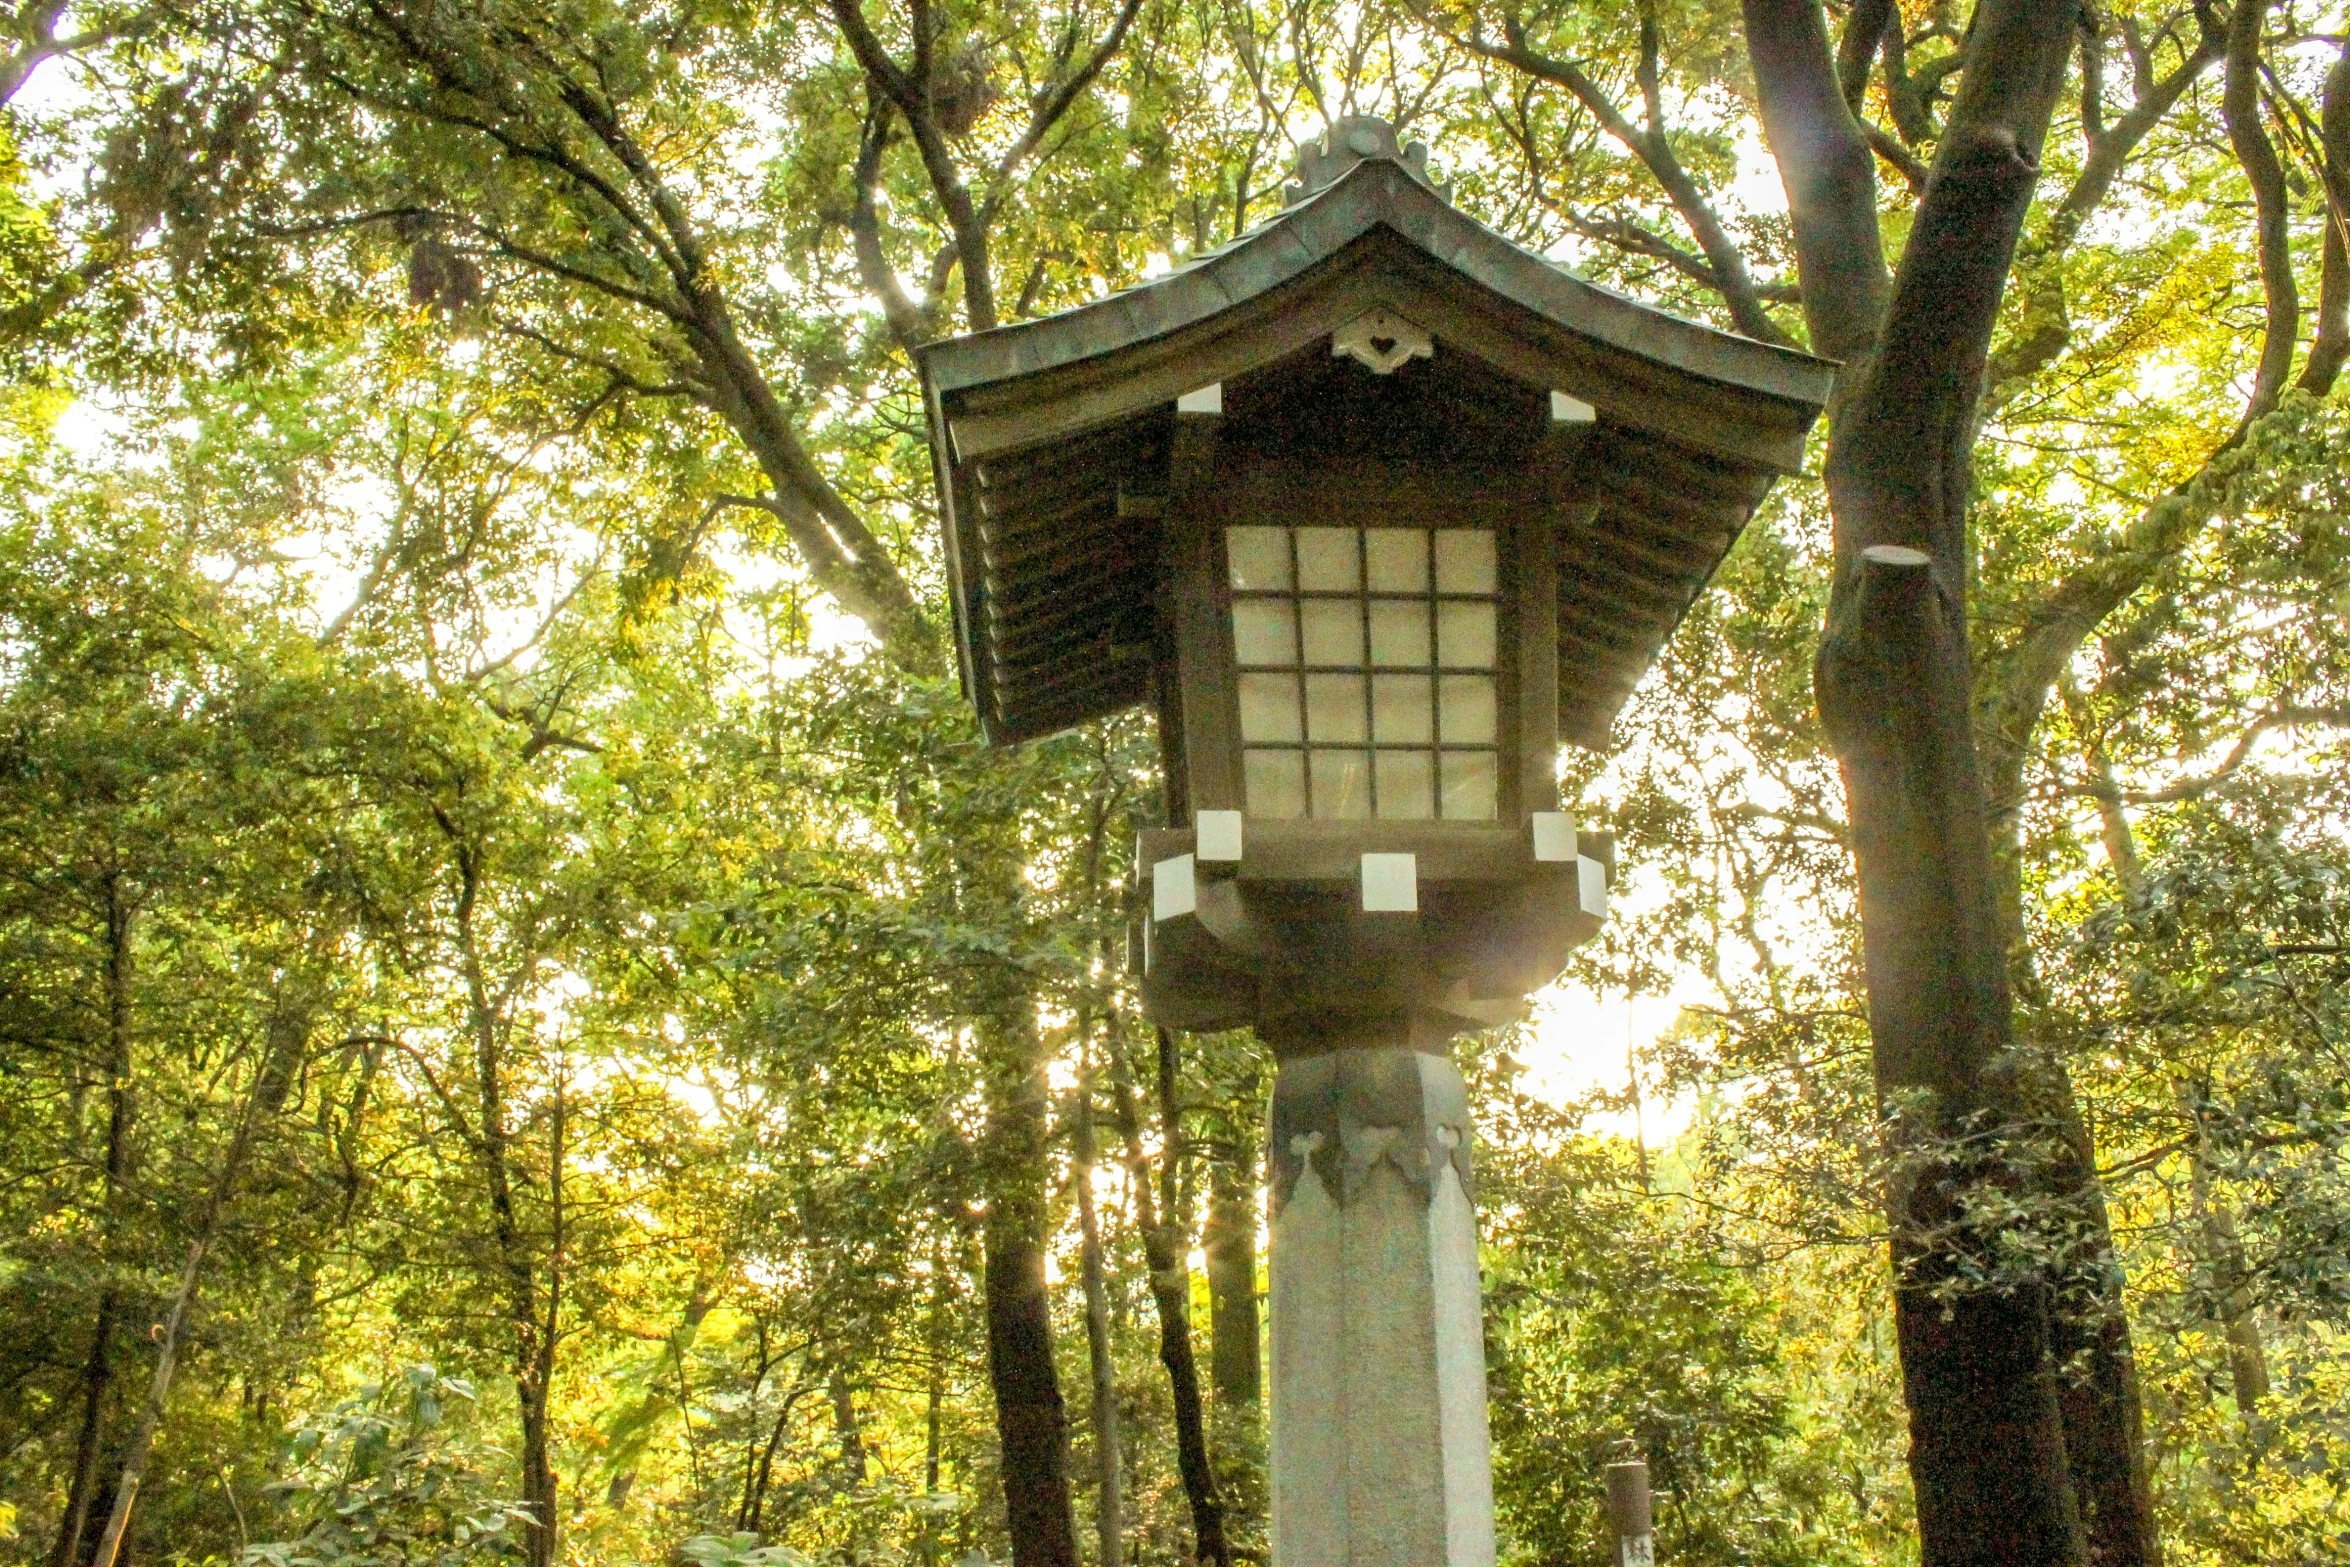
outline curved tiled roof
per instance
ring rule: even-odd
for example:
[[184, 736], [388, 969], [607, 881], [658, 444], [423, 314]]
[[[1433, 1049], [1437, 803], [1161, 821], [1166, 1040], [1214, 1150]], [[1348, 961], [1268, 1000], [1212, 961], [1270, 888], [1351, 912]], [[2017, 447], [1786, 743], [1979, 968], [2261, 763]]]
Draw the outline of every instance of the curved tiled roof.
[[1371, 307], [1393, 309], [1519, 386], [1563, 392], [1598, 411], [1583, 461], [1597, 511], [1561, 522], [1560, 720], [1562, 737], [1593, 746], [1776, 476], [1797, 471], [1805, 435], [1829, 395], [1834, 365], [1649, 308], [1525, 250], [1457, 210], [1392, 152], [1362, 159], [1242, 237], [1149, 281], [1052, 316], [929, 344], [919, 351], [942, 495], [962, 676], [993, 740], [1027, 739], [1143, 700], [1149, 692], [1160, 562], [1157, 499], [1164, 492], [1175, 399], [1202, 385], [1243, 380], [1312, 346]]

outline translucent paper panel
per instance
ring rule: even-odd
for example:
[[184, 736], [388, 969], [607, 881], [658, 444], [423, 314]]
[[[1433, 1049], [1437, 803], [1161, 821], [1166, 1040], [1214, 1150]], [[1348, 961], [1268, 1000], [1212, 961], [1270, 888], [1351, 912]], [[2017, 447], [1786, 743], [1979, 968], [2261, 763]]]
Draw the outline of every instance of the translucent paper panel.
[[1294, 586], [1287, 528], [1261, 526], [1243, 526], [1228, 529], [1226, 536], [1232, 586], [1238, 589], [1256, 591], [1288, 591]]
[[1241, 665], [1294, 666], [1298, 661], [1296, 609], [1292, 602], [1281, 600], [1238, 600], [1233, 604], [1233, 624], [1236, 658]]
[[1245, 743], [1295, 742], [1302, 741], [1299, 677], [1293, 674], [1244, 673], [1239, 676], [1239, 703], [1242, 737]]
[[1429, 581], [1429, 533], [1422, 529], [1381, 528], [1369, 530], [1365, 536], [1367, 582], [1371, 593], [1426, 594]]
[[1309, 527], [1296, 529], [1299, 589], [1309, 592], [1360, 592], [1362, 584], [1360, 561], [1360, 532], [1352, 528]]
[[1493, 532], [1481, 529], [1447, 529], [1436, 531], [1434, 543], [1436, 588], [1439, 593], [1489, 594], [1497, 591], [1496, 539]]
[[1380, 751], [1375, 754], [1378, 816], [1383, 819], [1429, 819], [1435, 815], [1433, 756], [1428, 751]]
[[1429, 662], [1429, 624], [1428, 605], [1423, 602], [1407, 600], [1392, 601], [1374, 600], [1369, 605], [1371, 663], [1383, 667], [1425, 667]]
[[1496, 814], [1497, 780], [1495, 752], [1487, 751], [1448, 751], [1440, 753], [1440, 776], [1443, 818], [1457, 820], [1491, 820]]
[[1249, 750], [1244, 751], [1244, 785], [1247, 815], [1268, 818], [1285, 819], [1305, 816], [1306, 808], [1304, 752], [1293, 750]]
[[1437, 663], [1444, 667], [1486, 669], [1494, 668], [1496, 661], [1496, 606], [1490, 602], [1443, 602], [1438, 605]]
[[1498, 808], [1498, 570], [1496, 536], [1490, 530], [1248, 526], [1227, 531], [1246, 810], [1262, 818], [1493, 820]]
[[1312, 815], [1317, 819], [1362, 819], [1370, 817], [1370, 754], [1366, 750], [1314, 750], [1308, 753], [1312, 792]]
[[1443, 740], [1448, 743], [1491, 744], [1497, 740], [1498, 723], [1496, 683], [1491, 675], [1445, 675], [1439, 680], [1439, 709]]
[[1434, 740], [1431, 680], [1427, 675], [1380, 675], [1371, 678], [1372, 738], [1381, 745], [1428, 744]]
[[1362, 611], [1358, 600], [1306, 600], [1299, 606], [1302, 617], [1305, 662], [1312, 665], [1362, 667], [1364, 661]]
[[1367, 731], [1365, 677], [1358, 675], [1313, 674], [1305, 678], [1307, 738], [1316, 745], [1334, 742], [1359, 744], [1369, 738]]

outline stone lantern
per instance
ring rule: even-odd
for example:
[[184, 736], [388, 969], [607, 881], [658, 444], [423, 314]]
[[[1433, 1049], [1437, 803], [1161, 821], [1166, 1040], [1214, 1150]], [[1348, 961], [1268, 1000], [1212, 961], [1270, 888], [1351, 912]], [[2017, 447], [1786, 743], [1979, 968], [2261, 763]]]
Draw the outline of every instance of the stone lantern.
[[1163, 276], [1055, 316], [933, 344], [919, 355], [942, 499], [963, 683], [991, 740], [1010, 744], [1141, 703], [1158, 714], [1170, 825], [1142, 834], [1138, 917], [1141, 997], [1154, 1020], [1182, 1030], [1252, 1027], [1278, 1057], [1270, 1156], [1273, 1553], [1276, 1567], [1491, 1567], [1494, 1541], [1467, 1093], [1446, 1041], [1515, 1018], [1601, 920], [1613, 850], [1560, 811], [1559, 744], [1594, 746], [1776, 477], [1795, 472], [1833, 367], [1641, 306], [1514, 245], [1458, 211], [1384, 122], [1350, 117], [1304, 151], [1281, 213]]

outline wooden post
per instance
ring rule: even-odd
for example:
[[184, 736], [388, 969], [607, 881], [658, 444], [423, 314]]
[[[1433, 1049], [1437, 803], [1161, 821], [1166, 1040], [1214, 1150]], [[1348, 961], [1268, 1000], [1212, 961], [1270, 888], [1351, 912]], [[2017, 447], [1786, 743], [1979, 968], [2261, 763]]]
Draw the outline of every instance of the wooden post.
[[1618, 1567], [1653, 1567], [1654, 1559], [1652, 1504], [1647, 1465], [1637, 1457], [1608, 1463], [1605, 1473], [1609, 1519], [1616, 1538]]

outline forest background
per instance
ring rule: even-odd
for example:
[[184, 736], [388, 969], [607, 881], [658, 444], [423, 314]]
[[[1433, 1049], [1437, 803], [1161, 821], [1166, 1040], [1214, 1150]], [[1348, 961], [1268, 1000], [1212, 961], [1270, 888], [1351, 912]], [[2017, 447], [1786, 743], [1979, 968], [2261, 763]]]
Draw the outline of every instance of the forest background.
[[[1715, 0], [1127, 0], [193, 3], [21, 1], [7, 17], [0, 288], [0, 1558], [12, 1562], [874, 1562], [1009, 1559], [1006, 1498], [1068, 1490], [1087, 1562], [1182, 1562], [1214, 1513], [1237, 1561], [1264, 1559], [1255, 1178], [1268, 1063], [1247, 1037], [1162, 1038], [1138, 1019], [1122, 960], [1132, 834], [1160, 809], [1154, 737], [1132, 716], [1004, 753], [983, 748], [953, 680], [912, 342], [1056, 310], [1215, 246], [1277, 208], [1293, 145], [1342, 112], [1380, 112], [1429, 144], [1459, 203], [1508, 235], [1644, 299], [1773, 341], [1811, 342], [1737, 9]], [[2340, 738], [2350, 714], [2350, 424], [2331, 389], [2349, 334], [2350, 87], [2341, 15], [2296, 0], [2085, 5], [1986, 379], [1972, 499], [1978, 731], [2012, 903], [2019, 1037], [2071, 1077], [2124, 1274], [2155, 1501], [2173, 1563], [2350, 1561], [2348, 816]], [[1534, 1095], [1539, 1028], [1464, 1043], [1479, 1102], [1497, 1483], [1511, 1563], [1607, 1561], [1598, 1468], [1624, 1437], [1652, 1464], [1669, 1563], [1916, 1561], [1844, 800], [1809, 684], [1830, 579], [1826, 497], [1811, 477], [1780, 485], [1570, 795], [1621, 847], [1614, 917], [1568, 985], [1686, 1003], [1608, 1092]], [[1887, 252], [1908, 233], [1971, 31], [1953, 0], [1828, 6], [1843, 90], [1875, 156]], [[1626, 1135], [1640, 1103], [1682, 1107], [1666, 1139]]]

